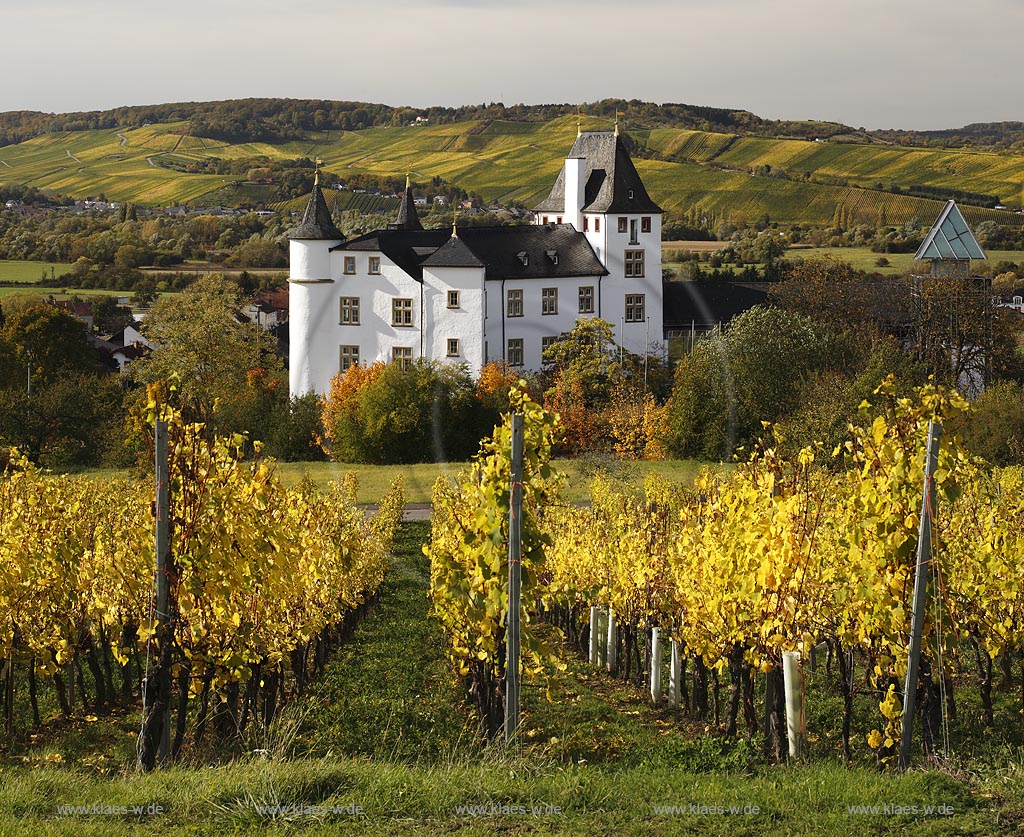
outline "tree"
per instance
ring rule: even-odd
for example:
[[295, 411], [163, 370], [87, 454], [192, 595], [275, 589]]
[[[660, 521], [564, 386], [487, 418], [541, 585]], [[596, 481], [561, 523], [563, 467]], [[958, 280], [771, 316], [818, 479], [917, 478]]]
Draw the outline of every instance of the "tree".
[[[250, 400], [259, 397], [270, 381], [283, 380], [283, 366], [273, 351], [272, 342], [254, 325], [236, 316], [242, 302], [236, 285], [218, 274], [211, 274], [197, 280], [179, 295], [163, 297], [155, 303], [142, 325], [143, 334], [155, 347], [151, 353], [127, 367], [130, 378], [140, 383], [152, 383], [178, 374], [183, 408], [195, 419], [212, 423], [220, 429], [252, 429], [252, 418], [244, 419]], [[253, 378], [249, 376], [258, 370], [259, 374]]]
[[135, 322], [130, 308], [118, 305], [116, 298], [112, 296], [103, 296], [94, 300], [93, 309], [94, 327], [98, 332], [106, 334], [115, 334]]
[[395, 363], [374, 370], [371, 379], [359, 386], [354, 405], [347, 404], [336, 412], [331, 441], [333, 455], [336, 460], [379, 464], [430, 461], [455, 461], [467, 458], [476, 450], [486, 430], [486, 413], [475, 396], [475, 383], [464, 366], [418, 360], [405, 369]]
[[[36, 304], [18, 311], [8, 318], [3, 328], [3, 336], [13, 349], [16, 361], [23, 373], [30, 364], [33, 384], [44, 385], [63, 375], [74, 372], [95, 372], [97, 367], [96, 356], [83, 323], [64, 310], [48, 304]], [[19, 373], [15, 380], [24, 380]]]
[[753, 441], [760, 435], [762, 421], [775, 421], [798, 405], [801, 382], [814, 372], [848, 366], [852, 353], [846, 341], [837, 337], [829, 326], [802, 315], [758, 305], [733, 320], [725, 332], [715, 332], [699, 340], [693, 352], [679, 363], [672, 394], [666, 406], [666, 449], [675, 456], [721, 459], [731, 456], [736, 447]]

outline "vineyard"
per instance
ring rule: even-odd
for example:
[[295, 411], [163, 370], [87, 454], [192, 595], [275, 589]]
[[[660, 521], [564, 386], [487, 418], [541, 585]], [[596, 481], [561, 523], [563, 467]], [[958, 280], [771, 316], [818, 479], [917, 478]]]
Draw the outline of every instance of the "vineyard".
[[[926, 427], [967, 408], [958, 396], [930, 385], [904, 398], [890, 379], [876, 392], [873, 412], [834, 453], [811, 445], [790, 461], [777, 452], [778, 437], [770, 437], [735, 472], [705, 472], [688, 489], [652, 476], [640, 494], [601, 478], [593, 482], [590, 507], [558, 504], [546, 465], [554, 418], [526, 403], [526, 423], [534, 442], [523, 484], [529, 510], [524, 517], [524, 602], [532, 603], [522, 621], [528, 671], [539, 672], [551, 656], [538, 641], [540, 622], [555, 624], [570, 644], [627, 681], [649, 684], [655, 704], [661, 704], [662, 637], [671, 648], [669, 703], [731, 735], [764, 733], [768, 758], [781, 760], [785, 753], [781, 672], [784, 652], [797, 651], [812, 664], [819, 656], [838, 671], [843, 701], [842, 749], [848, 760], [856, 742], [867, 742], [882, 761], [892, 760], [898, 743], [924, 471]], [[938, 555], [916, 696], [925, 753], [933, 753], [948, 743], [949, 725], [956, 716], [956, 689], [967, 671], [976, 671], [984, 724], [993, 724], [992, 661], [1020, 662], [1024, 552], [1020, 470], [990, 471], [960, 450], [955, 439], [944, 439], [928, 496]], [[478, 704], [487, 732], [497, 733], [492, 712], [504, 671], [503, 630], [507, 593], [500, 560], [509, 495], [497, 475], [508, 476], [500, 451], [494, 448], [485, 465], [457, 488], [437, 486], [431, 545], [434, 603], [450, 641], [450, 653]], [[855, 697], [874, 694], [877, 711], [870, 728], [853, 728]], [[755, 694], [764, 695], [763, 713], [755, 708]]]
[[[484, 201], [519, 202], [532, 207], [547, 194], [577, 133], [577, 118], [561, 117], [548, 122], [470, 121], [452, 124], [309, 132], [308, 139], [277, 144], [257, 142], [231, 144], [187, 135], [188, 123], [169, 123], [119, 131], [110, 129], [52, 134], [0, 149], [0, 183], [20, 183], [83, 198], [103, 192], [109, 199], [159, 207], [179, 204], [265, 200], [270, 187], [231, 185], [235, 177], [174, 170], [212, 159], [227, 160], [323, 158], [326, 169], [339, 175], [364, 174], [399, 178], [408, 173], [420, 184], [436, 176], [483, 197]], [[839, 207], [850, 222], [900, 224], [915, 218], [923, 222], [938, 215], [944, 201], [878, 190], [877, 185], [961, 190], [998, 196], [1007, 206], [1017, 207], [1024, 198], [1020, 154], [972, 149], [920, 149], [871, 144], [740, 137], [722, 133], [629, 125], [629, 135], [636, 144], [635, 163], [653, 198], [669, 212], [688, 212], [696, 207], [717, 218], [750, 223], [766, 214], [778, 222], [829, 225]], [[1023, 217], [1015, 213], [964, 205], [965, 216], [972, 225], [985, 220], [1018, 225]], [[583, 130], [609, 130], [605, 120], [582, 116]], [[371, 212], [385, 205], [339, 205]]]
[[[168, 741], [170, 758], [181, 752], [189, 730], [200, 744], [208, 731], [227, 746], [250, 726], [270, 725], [283, 703], [303, 693], [334, 647], [345, 637], [381, 584], [404, 503], [400, 482], [383, 498], [376, 516], [369, 520], [356, 506], [352, 481], [322, 493], [305, 483], [285, 490], [265, 462], [242, 460], [243, 438], [209, 440], [204, 426], [185, 422], [178, 412], [150, 400], [151, 429], [158, 416], [169, 426], [169, 613], [154, 613], [155, 557], [151, 491], [126, 482], [113, 483], [100, 493], [92, 480], [43, 474], [12, 450], [0, 484], [0, 654], [5, 662], [2, 689], [7, 737], [19, 732], [18, 723], [40, 727], [40, 695], [51, 687], [65, 719], [83, 707], [97, 713], [131, 705], [157, 688], [156, 667], [173, 673], [174, 693], [158, 696], [177, 710], [172, 736], [146, 719], [138, 745], [151, 764], [162, 733]], [[30, 720], [15, 714], [15, 705], [30, 706]]]

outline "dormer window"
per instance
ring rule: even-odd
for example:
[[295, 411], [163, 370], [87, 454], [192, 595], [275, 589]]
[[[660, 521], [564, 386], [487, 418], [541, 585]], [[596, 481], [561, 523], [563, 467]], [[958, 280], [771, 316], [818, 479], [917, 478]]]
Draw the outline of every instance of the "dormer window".
[[558, 263], [558, 254], [557, 250], [546, 250], [546, 256], [551, 260], [552, 264], [557, 265]]
[[634, 200], [634, 190], [630, 189], [629, 191], [628, 189], [628, 199], [632, 200], [633, 198]]
[[525, 251], [520, 251], [517, 253], [517, 257], [525, 268], [529, 265], [529, 254]]

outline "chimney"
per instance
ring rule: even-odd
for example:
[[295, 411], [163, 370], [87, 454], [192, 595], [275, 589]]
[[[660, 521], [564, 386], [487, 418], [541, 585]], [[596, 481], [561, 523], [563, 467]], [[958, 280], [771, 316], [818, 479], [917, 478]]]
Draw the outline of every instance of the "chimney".
[[572, 224], [577, 231], [582, 230], [582, 210], [584, 202], [586, 159], [579, 157], [566, 159], [564, 183], [565, 189], [565, 222]]

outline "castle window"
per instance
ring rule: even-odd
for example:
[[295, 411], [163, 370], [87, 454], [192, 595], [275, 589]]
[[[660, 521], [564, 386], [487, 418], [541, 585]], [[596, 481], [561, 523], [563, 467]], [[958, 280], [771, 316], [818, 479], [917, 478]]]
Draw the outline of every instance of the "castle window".
[[352, 366], [359, 364], [359, 347], [356, 345], [342, 345], [340, 348], [340, 371], [343, 373]]
[[402, 298], [397, 298], [392, 300], [392, 325], [398, 327], [409, 327], [413, 325], [413, 303], [412, 299]]
[[594, 313], [594, 286], [581, 286], [578, 291], [578, 313]]
[[506, 359], [509, 366], [524, 366], [523, 342], [523, 338], [512, 338], [507, 341], [507, 354]]
[[404, 371], [409, 369], [412, 361], [412, 348], [396, 346], [392, 348], [392, 362], [398, 365]]
[[644, 250], [626, 250], [624, 256], [625, 276], [628, 277], [640, 278], [644, 277]]
[[594, 231], [596, 232], [600, 232], [600, 218], [596, 217], [594, 221]]
[[511, 289], [507, 291], [507, 317], [523, 317], [523, 289]]
[[542, 338], [542, 360], [543, 358], [543, 353], [554, 344], [557, 340], [557, 336], [546, 336]]
[[450, 290], [448, 293], [448, 300], [447, 307], [450, 309], [456, 309], [460, 308], [460, 292], [456, 290]]
[[636, 219], [631, 219], [629, 223], [629, 233], [630, 237], [629, 242], [631, 244], [638, 244], [638, 223]]
[[378, 257], [370, 256], [368, 262], [368, 273], [373, 274], [380, 274], [380, 258]]
[[550, 315], [557, 314], [558, 302], [558, 288], [544, 288], [542, 291], [542, 315]]
[[355, 274], [356, 270], [356, 261], [354, 256], [345, 256], [343, 262], [343, 270], [344, 274], [349, 275]]
[[562, 216], [557, 216], [556, 219], [556, 224], [562, 224]]
[[359, 312], [360, 302], [359, 297], [340, 297], [340, 308], [339, 323], [342, 325], [360, 325], [360, 316]]
[[648, 217], [641, 217], [641, 233], [650, 233], [652, 228], [651, 219], [648, 215]]
[[628, 230], [628, 219], [625, 217], [618, 217], [618, 233], [626, 233]]
[[583, 219], [583, 231], [585, 232], [589, 231], [589, 220], [588, 216], [584, 216]]
[[544, 215], [543, 217], [542, 215], [542, 224], [547, 225], [549, 221], [548, 216]]
[[447, 341], [447, 357], [457, 357], [461, 355], [460, 346], [460, 339], [450, 338]]
[[627, 294], [625, 297], [625, 322], [629, 323], [642, 322], [646, 320], [645, 309], [645, 294]]

